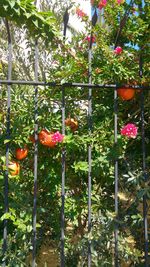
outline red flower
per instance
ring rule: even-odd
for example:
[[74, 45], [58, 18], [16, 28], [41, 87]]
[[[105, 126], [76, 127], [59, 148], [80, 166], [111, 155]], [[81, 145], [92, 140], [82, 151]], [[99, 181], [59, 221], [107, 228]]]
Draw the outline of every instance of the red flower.
[[121, 135], [127, 136], [129, 138], [136, 138], [138, 129], [135, 124], [129, 123], [128, 124], [124, 126], [121, 130]]
[[81, 18], [85, 17], [86, 15], [87, 17], [86, 13], [84, 13], [81, 9], [77, 8], [76, 11], [77, 16]]
[[[84, 38], [84, 41], [88, 41], [90, 44], [91, 36], [88, 36]], [[96, 40], [95, 36], [92, 36], [92, 43], [95, 43]]]
[[100, 10], [106, 6], [107, 2], [107, 0], [101, 0], [98, 5], [98, 7]]
[[114, 53], [116, 54], [120, 54], [124, 51], [123, 50], [120, 46], [118, 46], [114, 49]]

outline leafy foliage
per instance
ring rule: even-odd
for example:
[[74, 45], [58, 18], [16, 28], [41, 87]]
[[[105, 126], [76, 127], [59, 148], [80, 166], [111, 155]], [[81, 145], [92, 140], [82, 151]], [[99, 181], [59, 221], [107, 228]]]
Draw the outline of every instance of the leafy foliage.
[[[128, 265], [143, 266], [143, 248], [142, 197], [147, 196], [149, 205], [149, 187], [142, 170], [142, 161], [141, 150], [142, 144], [140, 107], [141, 103], [141, 91], [136, 93], [135, 97], [129, 101], [123, 101], [118, 97], [118, 142], [114, 146], [114, 92], [110, 89], [92, 89], [92, 118], [93, 128], [90, 136], [88, 130], [88, 90], [79, 87], [74, 89], [69, 87], [65, 89], [65, 109], [66, 117], [75, 118], [78, 122], [78, 129], [74, 132], [67, 125], [64, 141], [53, 148], [45, 147], [39, 141], [38, 148], [37, 234], [38, 251], [46, 238], [55, 240], [59, 248], [60, 232], [61, 190], [61, 167], [62, 147], [66, 148], [66, 187], [65, 211], [66, 241], [65, 247], [66, 259], [66, 266], [87, 266], [87, 257], [88, 239], [92, 245], [92, 266], [112, 266], [114, 243], [113, 231], [116, 218], [114, 211], [114, 160], [118, 158], [119, 168], [119, 216], [117, 220], [119, 227], [119, 258], [121, 267], [125, 261]], [[11, 22], [10, 26], [14, 49], [13, 54], [12, 79], [34, 79], [34, 37], [39, 37], [39, 66], [38, 70], [39, 80], [62, 82], [88, 82], [88, 57], [89, 43], [84, 39], [90, 32], [91, 25], [90, 21], [86, 20], [86, 33], [74, 33], [71, 40], [66, 40], [65, 45], [58, 36], [58, 25], [52, 11], [38, 12], [31, 0], [17, 1], [2, 0], [0, 4], [0, 16]], [[97, 41], [92, 48], [92, 83], [118, 83], [130, 85], [141, 84], [145, 85], [149, 84], [149, 47], [148, 43], [149, 11], [148, 3], [146, 0], [141, 14], [138, 13], [138, 5], [140, 1], [135, 2], [135, 14], [127, 2], [120, 5], [109, 0], [104, 12], [105, 22], [100, 22], [91, 30]], [[24, 160], [19, 162], [21, 169], [20, 175], [14, 177], [9, 174], [9, 212], [4, 214], [3, 210], [4, 194], [0, 194], [1, 234], [1, 245], [3, 220], [8, 218], [8, 251], [6, 255], [10, 266], [29, 266], [27, 259], [32, 249], [32, 209], [34, 176], [33, 172], [34, 166], [34, 143], [29, 139], [34, 132], [34, 87], [16, 85], [11, 87], [11, 137], [9, 141], [10, 153], [9, 158], [16, 161], [15, 154], [15, 148], [27, 146], [29, 150], [29, 154]], [[61, 117], [62, 99], [62, 90], [58, 87], [42, 87], [38, 86], [38, 132], [44, 128], [52, 132], [61, 131], [62, 125]], [[4, 189], [3, 180], [5, 169], [6, 132], [7, 114], [7, 94], [5, 86], [1, 86], [0, 143], [0, 161], [1, 165], [0, 174], [0, 186]], [[87, 228], [88, 212], [87, 204], [88, 200], [87, 188], [88, 184], [88, 155], [87, 151], [89, 143], [92, 148], [92, 231], [89, 237]], [[0, 51], [3, 51], [3, 57], [0, 63], [0, 74], [4, 80], [7, 76], [7, 49], [5, 25], [1, 22], [2, 30], [0, 41]], [[130, 14], [120, 36], [118, 44], [124, 49], [120, 55], [114, 54], [114, 44], [120, 22], [127, 8], [131, 9]], [[148, 152], [150, 142], [149, 138], [150, 134], [149, 120], [150, 96], [149, 92], [145, 90], [145, 140]], [[138, 135], [136, 139], [128, 139], [119, 134], [122, 126], [130, 122], [134, 122], [138, 128]], [[142, 52], [143, 61], [143, 77], [139, 78], [139, 58]], [[146, 160], [147, 166], [150, 160], [147, 155]], [[57, 11], [52, 5], [51, 10]], [[51, 40], [52, 48], [48, 47]], [[29, 30], [24, 32], [24, 27]]]
[[6, 18], [11, 21], [13, 21], [19, 26], [23, 26], [29, 30], [30, 34], [31, 34], [36, 37], [44, 37], [47, 41], [51, 41], [57, 33], [55, 17], [53, 13], [49, 11], [50, 12], [38, 12], [32, 0], [10, 0], [12, 1], [6, 0], [2, 0], [0, 4], [0, 16]]

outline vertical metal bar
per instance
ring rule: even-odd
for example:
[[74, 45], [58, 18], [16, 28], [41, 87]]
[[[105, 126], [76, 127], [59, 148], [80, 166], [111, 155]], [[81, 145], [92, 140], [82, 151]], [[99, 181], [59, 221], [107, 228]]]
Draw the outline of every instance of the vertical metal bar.
[[[116, 219], [114, 229], [115, 248], [114, 251], [114, 263], [115, 267], [117, 267], [119, 266], [118, 259], [119, 261], [118, 252], [118, 225], [117, 221], [118, 217], [118, 160], [116, 157], [114, 165], [115, 187], [115, 211]], [[115, 49], [118, 44], [119, 38], [124, 27], [126, 23], [130, 13], [130, 10], [133, 4], [133, 0], [131, 0], [129, 4], [129, 6], [126, 10], [124, 15], [120, 22], [120, 25], [116, 36], [114, 48]], [[114, 92], [114, 142], [116, 146], [117, 144], [117, 130], [118, 112], [117, 93], [117, 89], [115, 89]]]
[[[92, 148], [91, 141], [90, 144], [88, 146], [88, 267], [91, 267], [92, 258], [91, 251], [91, 227], [92, 229], [91, 220], [91, 201], [92, 183]], [[92, 133], [92, 88], [89, 88], [88, 93], [88, 131], [90, 137]], [[88, 55], [88, 80], [89, 84], [92, 84], [92, 51], [93, 37], [92, 30], [91, 28], [91, 32], [90, 41]], [[91, 23], [93, 28], [96, 24], [98, 19], [96, 8], [95, 7], [94, 13], [92, 16]]]
[[115, 48], [118, 44], [119, 38], [124, 27], [127, 21], [131, 11], [131, 7], [133, 6], [134, 0], [131, 0], [129, 3], [128, 8], [127, 8], [123, 17], [120, 21], [119, 29], [118, 29], [115, 41]]
[[[91, 141], [90, 144], [88, 146], [88, 267], [91, 267], [92, 256], [91, 253], [91, 226], [92, 228], [91, 221], [91, 201], [92, 183], [92, 148]], [[88, 130], [89, 136], [91, 136], [92, 130], [92, 88], [89, 88], [88, 91]], [[91, 28], [91, 33], [89, 46], [88, 57], [88, 81], [90, 85], [92, 82], [92, 51], [93, 37], [92, 30]], [[96, 7], [92, 16], [91, 23], [93, 28], [96, 25], [98, 17], [97, 14]], [[92, 5], [91, 8], [92, 10]]]
[[69, 17], [68, 8], [66, 8], [63, 18], [64, 25], [63, 34], [63, 38], [64, 42], [65, 42], [67, 27], [69, 19]]
[[[114, 263], [115, 267], [116, 267], [120, 266], [118, 264], [118, 225], [117, 221], [118, 217], [118, 160], [116, 157], [114, 165], [115, 183], [115, 215], [116, 219], [114, 229], [115, 246]], [[117, 90], [115, 87], [114, 94], [114, 141], [115, 147], [117, 144], [117, 137], [118, 125], [117, 127], [118, 119], [118, 111], [117, 94]]]
[[[89, 235], [88, 244], [88, 267], [92, 266], [91, 265], [91, 236], [90, 238], [91, 230], [91, 198], [92, 176], [91, 177], [92, 169], [92, 149], [91, 142], [88, 146], [88, 237]], [[89, 88], [88, 93], [88, 132], [91, 137], [92, 129], [92, 88]], [[91, 68], [92, 60], [92, 35], [91, 33], [90, 47], [89, 45], [88, 61], [89, 67], [88, 71], [89, 79], [89, 84], [93, 83], [92, 82], [92, 66]]]
[[[142, 166], [143, 176], [146, 183], [147, 180], [147, 172], [146, 159], [146, 155], [145, 136], [145, 131], [144, 112], [144, 92], [142, 89], [141, 96], [141, 126], [142, 144]], [[144, 233], [144, 251], [145, 263], [145, 267], [147, 267], [149, 266], [148, 251], [149, 247], [148, 232], [148, 210], [147, 197], [144, 193], [143, 200], [143, 215]], [[139, 75], [141, 79], [143, 75], [143, 62], [142, 51], [142, 47], [140, 47], [140, 51], [139, 66]], [[139, 15], [141, 18], [143, 11], [143, 1], [140, 1], [139, 4]]]
[[[92, 183], [92, 148], [91, 141], [90, 144], [88, 146], [88, 267], [91, 267], [92, 256], [91, 253], [91, 212], [91, 201]], [[92, 30], [91, 28], [91, 33], [89, 46], [88, 57], [88, 80], [89, 84], [92, 84], [92, 51], [93, 37]], [[89, 88], [88, 93], [88, 130], [89, 136], [91, 136], [92, 130], [92, 88]], [[98, 17], [97, 14], [96, 7], [94, 13], [92, 16], [91, 23], [93, 28], [96, 25]]]
[[[146, 155], [145, 138], [145, 131], [144, 114], [144, 93], [142, 89], [141, 96], [141, 126], [142, 144], [142, 166], [143, 176], [146, 183], [147, 180], [146, 161]], [[148, 210], [147, 197], [145, 194], [143, 197], [143, 215], [144, 233], [144, 247], [145, 263], [145, 267], [147, 267], [149, 266], [148, 259], [148, 246], [149, 248], [148, 241]]]
[[[61, 198], [61, 267], [64, 267], [65, 265], [65, 255], [64, 251], [65, 245], [65, 168], [66, 154], [66, 150], [64, 146], [63, 145], [62, 152], [62, 181]], [[62, 87], [62, 134], [65, 135], [65, 89], [66, 88]], [[67, 27], [69, 19], [69, 16], [68, 9], [67, 7], [63, 17], [64, 26], [63, 35], [63, 39], [64, 43], [65, 43]]]
[[[8, 174], [9, 156], [9, 142], [7, 142], [6, 145], [6, 169], [4, 177], [4, 213], [6, 213], [9, 211], [8, 196]], [[7, 28], [8, 42], [8, 80], [12, 79], [11, 78], [12, 68], [12, 43], [9, 25], [7, 20], [5, 20], [6, 30]], [[9, 84], [7, 87], [7, 108], [6, 127], [6, 139], [9, 140], [10, 140], [10, 118], [11, 100], [11, 87]], [[8, 226], [8, 220], [6, 219], [4, 220], [3, 237], [3, 252], [4, 258], [7, 251], [7, 244]], [[4, 259], [3, 266], [5, 267], [7, 264], [7, 260]]]
[[[65, 236], [64, 232], [65, 226], [65, 155], [66, 151], [64, 146], [62, 149], [62, 186], [61, 199], [62, 203], [61, 210], [61, 267], [64, 267], [65, 265], [65, 256], [64, 252], [65, 240]], [[65, 89], [66, 88], [62, 87], [62, 134], [65, 135]]]
[[[34, 92], [35, 92], [34, 99], [35, 106], [34, 123], [34, 136], [35, 140], [34, 153], [34, 187], [33, 212], [33, 242], [32, 261], [32, 267], [35, 267], [36, 265], [36, 229], [37, 211], [37, 175], [38, 157], [38, 88], [36, 85]], [[35, 80], [37, 83], [38, 79], [38, 43], [36, 40], [35, 45], [35, 71], [34, 69], [35, 75]]]

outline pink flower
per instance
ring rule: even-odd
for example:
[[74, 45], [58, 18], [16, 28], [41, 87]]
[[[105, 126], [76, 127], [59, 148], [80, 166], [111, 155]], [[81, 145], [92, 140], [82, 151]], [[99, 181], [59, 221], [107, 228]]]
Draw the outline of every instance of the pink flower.
[[123, 49], [119, 46], [118, 46], [114, 49], [114, 53], [117, 54], [117, 55], [122, 53], [123, 51]]
[[61, 133], [57, 131], [57, 132], [52, 135], [52, 141], [55, 142], [62, 142], [64, 138], [64, 137]]
[[98, 7], [100, 10], [106, 6], [107, 2], [107, 0], [101, 0], [98, 5]]
[[124, 0], [117, 0], [118, 5], [119, 4], [122, 4], [126, 1]]
[[128, 124], [124, 126], [121, 130], [121, 135], [127, 136], [129, 138], [136, 138], [138, 129], [135, 124], [129, 123]]
[[[88, 36], [84, 38], [84, 41], [88, 41], [90, 44], [91, 36]], [[95, 36], [92, 36], [92, 42], [93, 44], [96, 40]]]
[[81, 9], [77, 8], [76, 11], [77, 16], [81, 18], [85, 17], [86, 16], [86, 12], [85, 14]]

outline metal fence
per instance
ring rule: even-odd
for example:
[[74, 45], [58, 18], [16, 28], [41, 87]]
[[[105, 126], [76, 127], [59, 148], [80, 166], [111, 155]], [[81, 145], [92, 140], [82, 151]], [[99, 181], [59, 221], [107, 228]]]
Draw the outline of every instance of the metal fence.
[[[92, 81], [92, 33], [91, 38], [88, 55], [89, 65], [89, 83], [74, 83], [76, 82], [60, 84], [54, 82], [38, 81], [38, 66], [39, 62], [38, 49], [38, 40], [35, 41], [35, 54], [34, 75], [35, 79], [30, 81], [20, 80], [12, 80], [12, 42], [10, 29], [8, 21], [5, 20], [8, 38], [8, 80], [0, 80], [0, 85], [7, 85], [7, 116], [6, 135], [6, 139], [10, 140], [11, 135], [10, 131], [11, 99], [11, 85], [26, 85], [34, 87], [34, 136], [35, 140], [34, 151], [34, 187], [33, 210], [33, 240], [32, 263], [32, 267], [36, 267], [36, 249], [37, 237], [36, 239], [37, 231], [36, 226], [37, 218], [37, 194], [38, 172], [38, 86], [42, 86], [61, 87], [62, 97], [62, 134], [65, 134], [65, 89], [68, 87], [72, 87], [74, 91], [77, 87], [81, 87], [85, 90], [88, 90], [88, 131], [90, 136], [92, 132], [92, 93], [93, 89], [98, 88], [102, 90], [105, 88], [109, 90], [114, 90], [114, 143], [117, 144], [118, 122], [117, 88], [124, 85], [114, 84], [93, 84]], [[65, 163], [66, 159], [65, 150], [65, 146], [62, 151], [62, 183], [61, 200], [62, 204], [61, 211], [61, 262], [60, 266], [65, 267], [65, 254], [64, 250], [65, 244], [65, 175]], [[118, 250], [118, 232], [119, 226], [117, 222], [117, 218], [119, 217], [118, 202], [118, 159], [116, 159], [114, 165], [114, 178], [115, 176], [114, 187], [115, 197], [114, 210], [116, 215], [116, 221], [114, 231], [114, 242], [115, 246], [114, 251], [114, 266], [119, 267]], [[142, 152], [143, 164], [142, 168], [145, 181], [147, 180], [146, 152], [145, 143], [144, 107], [144, 90], [149, 90], [149, 87], [141, 86], [135, 85], [137, 86], [131, 86], [136, 90], [141, 90], [141, 119], [142, 147], [141, 145]], [[88, 230], [89, 234], [91, 231], [91, 208], [92, 168], [92, 148], [89, 143], [87, 154], [88, 152]], [[143, 201], [143, 214], [145, 249], [144, 247], [145, 261], [145, 267], [149, 267], [148, 258], [148, 226], [147, 217], [148, 209], [146, 196], [144, 194]], [[9, 159], [9, 141], [6, 145], [6, 169], [4, 179], [4, 204], [5, 208], [4, 213], [8, 213], [9, 209], [8, 197], [9, 191], [8, 171]], [[3, 254], [7, 253], [8, 224], [8, 220], [4, 219], [3, 240]], [[121, 31], [127, 20], [130, 11], [127, 10], [120, 24], [115, 43], [115, 47], [117, 46]], [[66, 32], [69, 16], [66, 10], [64, 17], [64, 41]], [[87, 266], [91, 267], [91, 242], [89, 239], [88, 250], [88, 261]], [[142, 66], [142, 55], [141, 57], [139, 67], [139, 74], [142, 78], [143, 67]], [[92, 18], [92, 25], [95, 26], [97, 19], [96, 11]], [[8, 266], [5, 259], [2, 266]]]

